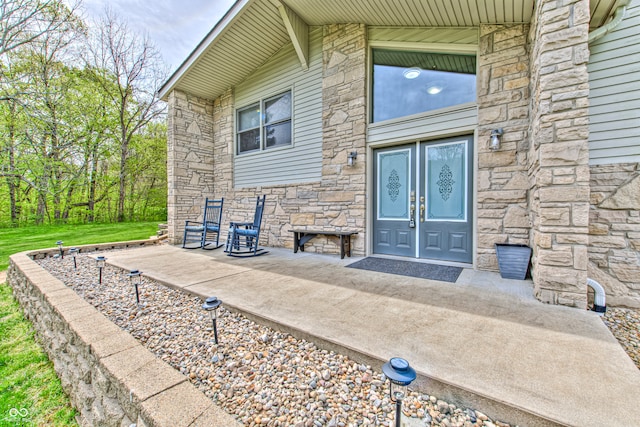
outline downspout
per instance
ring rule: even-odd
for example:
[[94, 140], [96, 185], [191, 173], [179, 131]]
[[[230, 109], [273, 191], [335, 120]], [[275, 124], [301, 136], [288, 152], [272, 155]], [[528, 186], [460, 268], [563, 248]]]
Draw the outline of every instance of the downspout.
[[626, 6], [629, 4], [630, 0], [625, 0], [615, 11], [612, 19], [607, 23], [601, 27], [589, 33], [588, 39], [588, 43], [592, 43], [610, 32], [621, 23], [625, 16], [626, 10]]
[[587, 277], [587, 285], [593, 289], [595, 294], [594, 299], [593, 311], [597, 313], [601, 316], [606, 312], [605, 293], [604, 288], [596, 281]]

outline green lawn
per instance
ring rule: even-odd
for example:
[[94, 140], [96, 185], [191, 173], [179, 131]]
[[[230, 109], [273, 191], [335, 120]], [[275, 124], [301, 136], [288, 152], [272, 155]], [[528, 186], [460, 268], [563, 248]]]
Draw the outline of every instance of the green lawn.
[[[31, 323], [25, 319], [18, 304], [13, 298], [10, 286], [0, 283], [0, 366], [0, 426], [77, 426], [75, 419], [76, 412], [70, 405], [68, 399], [62, 390], [60, 382], [47, 356], [35, 341]], [[28, 250], [56, 247], [56, 241], [62, 240], [65, 247], [111, 242], [144, 239], [156, 234], [159, 222], [142, 222], [136, 223], [102, 224], [55, 226], [38, 226], [15, 228], [0, 228], [0, 272], [8, 268], [8, 259], [11, 254]]]
[[23, 317], [22, 312], [18, 304], [13, 298], [10, 287], [3, 283], [0, 287], [0, 349], [0, 426], [77, 426], [75, 419], [76, 412], [70, 405], [67, 397], [62, 390], [60, 382], [47, 356], [34, 340], [34, 333], [31, 323]]
[[62, 240], [66, 248], [80, 245], [142, 239], [146, 239], [155, 234], [158, 228], [158, 222], [150, 222], [123, 223], [109, 224], [90, 224], [78, 225], [34, 226], [15, 228], [0, 228], [0, 271], [6, 270], [8, 266], [8, 259], [10, 255], [27, 250], [41, 249], [55, 247], [58, 240]]

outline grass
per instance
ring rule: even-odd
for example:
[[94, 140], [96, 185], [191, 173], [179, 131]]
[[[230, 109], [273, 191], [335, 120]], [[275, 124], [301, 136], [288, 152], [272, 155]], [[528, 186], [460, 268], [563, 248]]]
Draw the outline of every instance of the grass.
[[[0, 284], [0, 364], [0, 427], [8, 426], [77, 426], [75, 419], [76, 411], [72, 408], [49, 359], [34, 339], [34, 333], [31, 323], [23, 317], [20, 307], [11, 294], [11, 289], [8, 285]], [[144, 239], [154, 235], [157, 230], [158, 222], [142, 222], [136, 223], [42, 226], [35, 226], [15, 228], [0, 228], [0, 272], [7, 269], [10, 255], [22, 251], [56, 247], [55, 241], [62, 240], [65, 247], [111, 242]]]
[[148, 238], [156, 233], [158, 226], [158, 222], [150, 222], [123, 223], [107, 224], [61, 225], [34, 226], [13, 228], [0, 228], [0, 242], [4, 242], [0, 246], [0, 271], [8, 269], [8, 256], [22, 251], [56, 247], [56, 241], [62, 240], [66, 248], [80, 245], [143, 239]]
[[11, 294], [11, 288], [3, 283], [0, 287], [0, 344], [0, 426], [77, 426], [75, 419], [76, 411], [72, 408], [48, 357], [34, 340], [34, 333], [31, 323], [23, 317], [21, 309]]

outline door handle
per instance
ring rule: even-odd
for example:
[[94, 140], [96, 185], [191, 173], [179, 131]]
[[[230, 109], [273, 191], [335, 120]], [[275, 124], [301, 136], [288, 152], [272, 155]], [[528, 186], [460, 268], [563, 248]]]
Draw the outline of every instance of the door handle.
[[411, 228], [415, 228], [415, 204], [411, 204], [410, 207], [410, 222], [409, 227]]
[[424, 222], [424, 216], [425, 206], [426, 205], [422, 204], [420, 206], [420, 222]]

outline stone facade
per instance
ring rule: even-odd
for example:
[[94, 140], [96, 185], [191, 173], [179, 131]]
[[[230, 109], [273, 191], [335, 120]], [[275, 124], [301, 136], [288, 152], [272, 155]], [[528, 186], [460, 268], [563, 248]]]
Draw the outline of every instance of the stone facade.
[[167, 160], [168, 198], [167, 208], [168, 212], [168, 231], [170, 238], [175, 242], [177, 238], [182, 239], [185, 219], [202, 220], [202, 208], [204, 204], [204, 197], [213, 194], [214, 180], [213, 109], [213, 102], [195, 97], [179, 91], [172, 91], [169, 96], [168, 121], [168, 156]]
[[532, 222], [531, 245], [533, 249], [533, 278], [536, 297], [545, 302], [581, 307], [586, 307], [586, 295], [589, 208], [588, 125], [588, 79], [587, 66], [588, 57], [589, 5], [587, 0], [560, 2], [546, 0], [537, 2], [530, 33], [531, 95], [530, 145], [528, 155], [528, 169], [530, 182], [529, 205]]
[[595, 280], [605, 288], [607, 305], [640, 307], [640, 163], [595, 166], [591, 166], [591, 206], [589, 214], [589, 262], [588, 269], [589, 277]]
[[[477, 269], [498, 271], [495, 243], [526, 244], [533, 248], [532, 273], [536, 297], [544, 302], [580, 307], [587, 306], [587, 276], [604, 282], [618, 301], [630, 304], [638, 298], [638, 230], [634, 228], [637, 210], [615, 205], [622, 196], [600, 180], [636, 185], [628, 166], [589, 169], [588, 116], [589, 2], [585, 0], [537, 1], [531, 24], [480, 25], [477, 88], [478, 122], [475, 145], [477, 172], [475, 179], [475, 265]], [[204, 196], [225, 197], [224, 221], [250, 220], [256, 195], [268, 195], [261, 238], [263, 245], [292, 247], [291, 226], [355, 230], [359, 233], [352, 246], [355, 255], [365, 255], [367, 230], [366, 192], [367, 172], [366, 151], [367, 115], [367, 28], [360, 24], [338, 24], [323, 26], [322, 121], [322, 176], [319, 182], [235, 189], [233, 181], [234, 125], [234, 96], [232, 88], [214, 101], [198, 100], [177, 91], [170, 95], [169, 225], [174, 244], [180, 241], [183, 221], [198, 216]], [[337, 238], [317, 238], [305, 245], [309, 252], [338, 253]], [[504, 129], [500, 150], [492, 151], [487, 146], [492, 129]], [[359, 154], [354, 166], [346, 166], [348, 154], [354, 150]]]
[[[220, 427], [239, 426], [236, 420], [217, 406], [177, 371], [154, 355], [127, 333], [111, 322], [72, 290], [56, 279], [34, 262], [31, 257], [48, 255], [41, 253], [33, 254], [22, 253], [11, 256], [7, 279], [26, 317], [32, 323], [39, 341], [52, 362], [65, 392], [78, 412], [77, 420], [81, 426], [118, 427], [136, 425], [140, 427], [190, 425]], [[84, 246], [84, 250], [92, 250], [96, 248]]]
[[[499, 270], [495, 253], [495, 243], [509, 243], [528, 244], [531, 224], [528, 209], [529, 180], [527, 174], [527, 153], [529, 145], [528, 131], [529, 123], [529, 58], [527, 48], [527, 35], [530, 28], [526, 25], [483, 25], [480, 29], [480, 49], [478, 57], [478, 141], [476, 145], [478, 160], [478, 170], [476, 178], [477, 194], [477, 268], [484, 270]], [[494, 152], [488, 148], [491, 130], [503, 127], [504, 133], [500, 149]]]
[[[365, 187], [366, 71], [366, 26], [357, 24], [326, 26], [323, 30], [323, 157], [322, 180], [314, 183], [268, 186], [251, 188], [235, 188], [233, 184], [234, 119], [234, 99], [232, 89], [212, 102], [194, 99], [183, 93], [170, 96], [169, 126], [173, 133], [169, 135], [169, 161], [188, 159], [196, 166], [194, 171], [170, 167], [170, 238], [173, 243], [181, 242], [184, 220], [198, 218], [205, 197], [225, 197], [223, 222], [251, 220], [256, 196], [267, 195], [261, 235], [261, 245], [292, 247], [293, 239], [290, 229], [293, 225], [320, 228], [360, 230], [358, 237], [352, 240], [352, 252], [357, 255], [365, 255]], [[339, 253], [338, 239], [334, 237], [318, 237], [304, 246], [307, 252]], [[347, 167], [347, 154], [356, 150], [359, 156], [354, 166]], [[198, 170], [203, 167], [208, 168], [209, 174], [205, 175]], [[188, 141], [195, 137], [195, 144]]]

